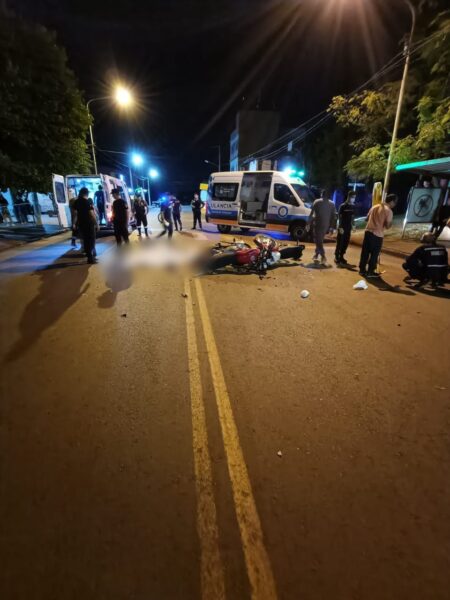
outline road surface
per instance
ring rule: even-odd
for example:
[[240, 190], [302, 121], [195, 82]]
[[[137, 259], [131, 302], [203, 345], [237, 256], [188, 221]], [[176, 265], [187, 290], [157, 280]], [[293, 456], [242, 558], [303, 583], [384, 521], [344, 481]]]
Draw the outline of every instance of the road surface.
[[[124, 263], [115, 252], [110, 238], [99, 243], [100, 264], [90, 267], [68, 250], [68, 241], [56, 240], [0, 254], [1, 347], [0, 482], [0, 597], [5, 600], [188, 600], [192, 599], [377, 600], [448, 600], [450, 587], [449, 295], [409, 289], [404, 283], [399, 258], [383, 257], [384, 281], [359, 292], [351, 288], [359, 278], [355, 270], [311, 268], [312, 247], [306, 249], [303, 262], [273, 269], [266, 278], [228, 273], [194, 277], [180, 267], [182, 251], [164, 263], [164, 244], [155, 254], [152, 246], [140, 246], [134, 235]], [[214, 236], [187, 232], [188, 248], [206, 246]], [[359, 250], [350, 248], [349, 260], [356, 265]], [[308, 300], [299, 297], [303, 288], [311, 291]]]

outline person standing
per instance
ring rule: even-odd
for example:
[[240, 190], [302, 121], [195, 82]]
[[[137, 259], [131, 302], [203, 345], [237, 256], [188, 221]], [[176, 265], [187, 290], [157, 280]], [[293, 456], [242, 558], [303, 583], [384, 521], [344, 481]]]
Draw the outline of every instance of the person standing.
[[192, 210], [193, 214], [193, 229], [195, 230], [198, 223], [200, 229], [202, 230], [202, 225], [201, 212], [204, 205], [203, 201], [202, 201], [197, 193], [195, 193], [194, 198], [191, 203]]
[[5, 221], [4, 220], [8, 221], [8, 223], [12, 225], [12, 218], [9, 209], [8, 201], [1, 191], [0, 193], [0, 208], [1, 222]]
[[348, 265], [345, 255], [351, 238], [351, 233], [354, 223], [355, 208], [354, 204], [356, 196], [356, 191], [350, 191], [344, 203], [339, 207], [338, 216], [338, 230], [335, 253], [335, 263], [339, 265]]
[[105, 194], [102, 185], [99, 185], [97, 190], [94, 195], [95, 204], [97, 209], [99, 220], [99, 224], [101, 225], [104, 218], [106, 224], [105, 201]]
[[324, 239], [326, 234], [334, 225], [336, 217], [335, 205], [330, 199], [330, 192], [326, 189], [322, 189], [320, 198], [316, 200], [313, 204], [309, 218], [309, 223], [312, 223], [314, 241], [316, 246], [313, 258], [314, 262], [319, 262], [319, 256], [322, 265], [327, 266], [324, 244]]
[[172, 198], [172, 213], [176, 231], [180, 231], [181, 232], [183, 228], [182, 226], [181, 215], [181, 202], [174, 195]]
[[396, 194], [388, 194], [385, 201], [372, 207], [369, 212], [366, 218], [367, 222], [360, 259], [359, 270], [359, 274], [365, 277], [372, 278], [376, 278], [380, 277], [376, 270], [378, 259], [382, 248], [384, 236], [384, 231], [392, 226], [393, 216], [393, 209], [397, 203], [397, 198]]
[[69, 190], [69, 207], [71, 219], [71, 227], [72, 231], [71, 242], [71, 246], [74, 247], [76, 246], [76, 237], [77, 233], [76, 226], [76, 208], [75, 204], [77, 199], [73, 192], [72, 187]]
[[170, 240], [173, 235], [173, 212], [171, 199], [170, 197], [162, 203], [160, 209], [160, 214], [159, 219], [163, 226], [163, 231], [156, 237], [162, 237], [167, 233]]
[[141, 225], [145, 226], [144, 227], [144, 232], [146, 237], [148, 237], [148, 226], [147, 215], [148, 207], [146, 202], [144, 198], [140, 195], [136, 195], [134, 202], [133, 208], [135, 216], [136, 222], [136, 227], [138, 232], [138, 236], [141, 237]]
[[121, 197], [119, 188], [115, 188], [110, 192], [113, 198], [112, 209], [112, 217], [115, 239], [116, 237], [117, 246], [121, 246], [122, 242], [129, 244], [128, 219], [128, 203]]
[[97, 262], [95, 258], [95, 244], [96, 232], [98, 229], [94, 206], [92, 201], [89, 197], [89, 191], [86, 187], [82, 187], [74, 204], [74, 206], [76, 213], [76, 226], [79, 231], [83, 241], [84, 249], [89, 264], [94, 264]]

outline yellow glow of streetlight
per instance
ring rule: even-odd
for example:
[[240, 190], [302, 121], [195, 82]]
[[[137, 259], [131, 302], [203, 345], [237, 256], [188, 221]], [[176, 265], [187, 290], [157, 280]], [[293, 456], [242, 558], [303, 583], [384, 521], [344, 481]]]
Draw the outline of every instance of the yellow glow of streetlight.
[[121, 86], [116, 87], [115, 95], [115, 99], [118, 104], [123, 107], [126, 107], [133, 103], [133, 98], [131, 92], [127, 89]]

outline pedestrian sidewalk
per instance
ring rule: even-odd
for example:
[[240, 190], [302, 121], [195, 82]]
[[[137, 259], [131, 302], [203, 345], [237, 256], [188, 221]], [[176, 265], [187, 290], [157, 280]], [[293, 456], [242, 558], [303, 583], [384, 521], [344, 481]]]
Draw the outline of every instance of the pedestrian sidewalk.
[[0, 227], [0, 252], [21, 245], [52, 237], [63, 233], [65, 230], [58, 225], [42, 224], [44, 225], [26, 224], [2, 225]]

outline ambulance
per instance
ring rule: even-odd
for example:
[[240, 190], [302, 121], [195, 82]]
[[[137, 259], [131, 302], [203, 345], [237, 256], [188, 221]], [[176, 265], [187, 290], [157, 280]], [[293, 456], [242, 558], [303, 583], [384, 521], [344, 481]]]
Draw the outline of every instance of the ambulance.
[[69, 203], [70, 199], [78, 196], [79, 191], [82, 187], [86, 187], [89, 191], [89, 197], [93, 200], [99, 185], [102, 185], [105, 198], [105, 210], [107, 222], [101, 225], [101, 229], [112, 229], [112, 204], [113, 200], [111, 193], [114, 188], [118, 188], [122, 197], [128, 204], [130, 218], [132, 214], [132, 207], [130, 198], [126, 184], [122, 180], [112, 176], [103, 174], [77, 175], [59, 175], [53, 174], [53, 190], [55, 202], [57, 206], [59, 220], [62, 227], [71, 227], [71, 219]]
[[234, 226], [243, 229], [263, 229], [289, 233], [293, 240], [303, 239], [313, 201], [316, 197], [300, 177], [294, 177], [279, 171], [231, 171], [212, 173], [209, 180], [206, 204], [206, 221], [217, 225], [218, 231], [222, 233], [229, 233]]

